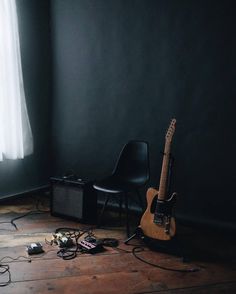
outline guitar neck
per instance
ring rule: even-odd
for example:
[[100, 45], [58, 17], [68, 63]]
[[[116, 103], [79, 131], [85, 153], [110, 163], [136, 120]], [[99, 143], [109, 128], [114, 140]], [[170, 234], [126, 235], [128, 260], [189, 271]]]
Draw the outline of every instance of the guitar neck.
[[166, 198], [167, 186], [168, 172], [169, 168], [170, 150], [170, 142], [166, 142], [164, 152], [162, 166], [160, 181], [159, 187], [158, 200], [165, 200]]

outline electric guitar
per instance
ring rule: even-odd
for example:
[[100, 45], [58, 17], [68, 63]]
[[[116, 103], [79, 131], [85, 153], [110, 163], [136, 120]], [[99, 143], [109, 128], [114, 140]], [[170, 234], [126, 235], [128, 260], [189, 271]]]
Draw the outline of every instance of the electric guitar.
[[176, 119], [172, 119], [169, 127], [166, 134], [165, 139], [165, 145], [163, 157], [162, 167], [159, 188], [159, 190], [153, 188], [149, 188], [146, 195], [147, 201], [147, 207], [141, 219], [140, 226], [145, 236], [151, 238], [161, 240], [169, 240], [175, 235], [176, 231], [176, 224], [175, 219], [172, 215], [172, 210], [176, 197], [176, 193], [173, 193], [171, 197], [167, 198], [167, 189], [168, 175], [170, 159], [170, 151], [172, 139], [173, 135], [175, 131]]

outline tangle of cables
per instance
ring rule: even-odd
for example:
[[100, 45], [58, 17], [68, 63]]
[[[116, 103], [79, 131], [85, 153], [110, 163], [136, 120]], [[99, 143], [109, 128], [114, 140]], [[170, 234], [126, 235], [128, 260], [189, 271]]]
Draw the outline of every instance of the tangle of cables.
[[46, 244], [52, 245], [55, 244], [60, 246], [58, 247], [62, 247], [57, 251], [57, 256], [65, 260], [69, 260], [74, 258], [76, 257], [78, 253], [82, 253], [85, 251], [81, 247], [79, 243], [79, 240], [82, 236], [86, 234], [86, 238], [91, 238], [94, 236], [92, 232], [91, 228], [82, 229], [76, 228], [58, 228], [53, 235], [53, 240], [49, 241], [45, 239]]

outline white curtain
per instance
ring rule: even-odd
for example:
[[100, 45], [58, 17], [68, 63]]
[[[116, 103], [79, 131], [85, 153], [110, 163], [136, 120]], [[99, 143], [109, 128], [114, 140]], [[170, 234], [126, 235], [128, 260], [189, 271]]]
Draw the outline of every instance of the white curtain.
[[27, 111], [23, 81], [20, 50], [18, 26], [16, 5], [15, 0], [0, 0], [0, 161], [5, 158], [10, 159], [19, 159], [33, 152], [33, 139]]
[[0, 0], [0, 161], [5, 158], [12, 159], [24, 158], [25, 155], [30, 155], [33, 151], [33, 139], [25, 100], [25, 96], [22, 72], [18, 27], [16, 5], [15, 0]]

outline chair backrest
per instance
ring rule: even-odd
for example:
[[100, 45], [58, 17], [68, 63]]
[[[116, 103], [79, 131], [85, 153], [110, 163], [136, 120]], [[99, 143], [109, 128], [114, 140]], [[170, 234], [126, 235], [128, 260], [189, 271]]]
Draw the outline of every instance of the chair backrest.
[[113, 174], [118, 177], [127, 182], [138, 185], [144, 185], [149, 179], [149, 150], [148, 143], [144, 141], [129, 141], [123, 148], [120, 154], [115, 167]]

